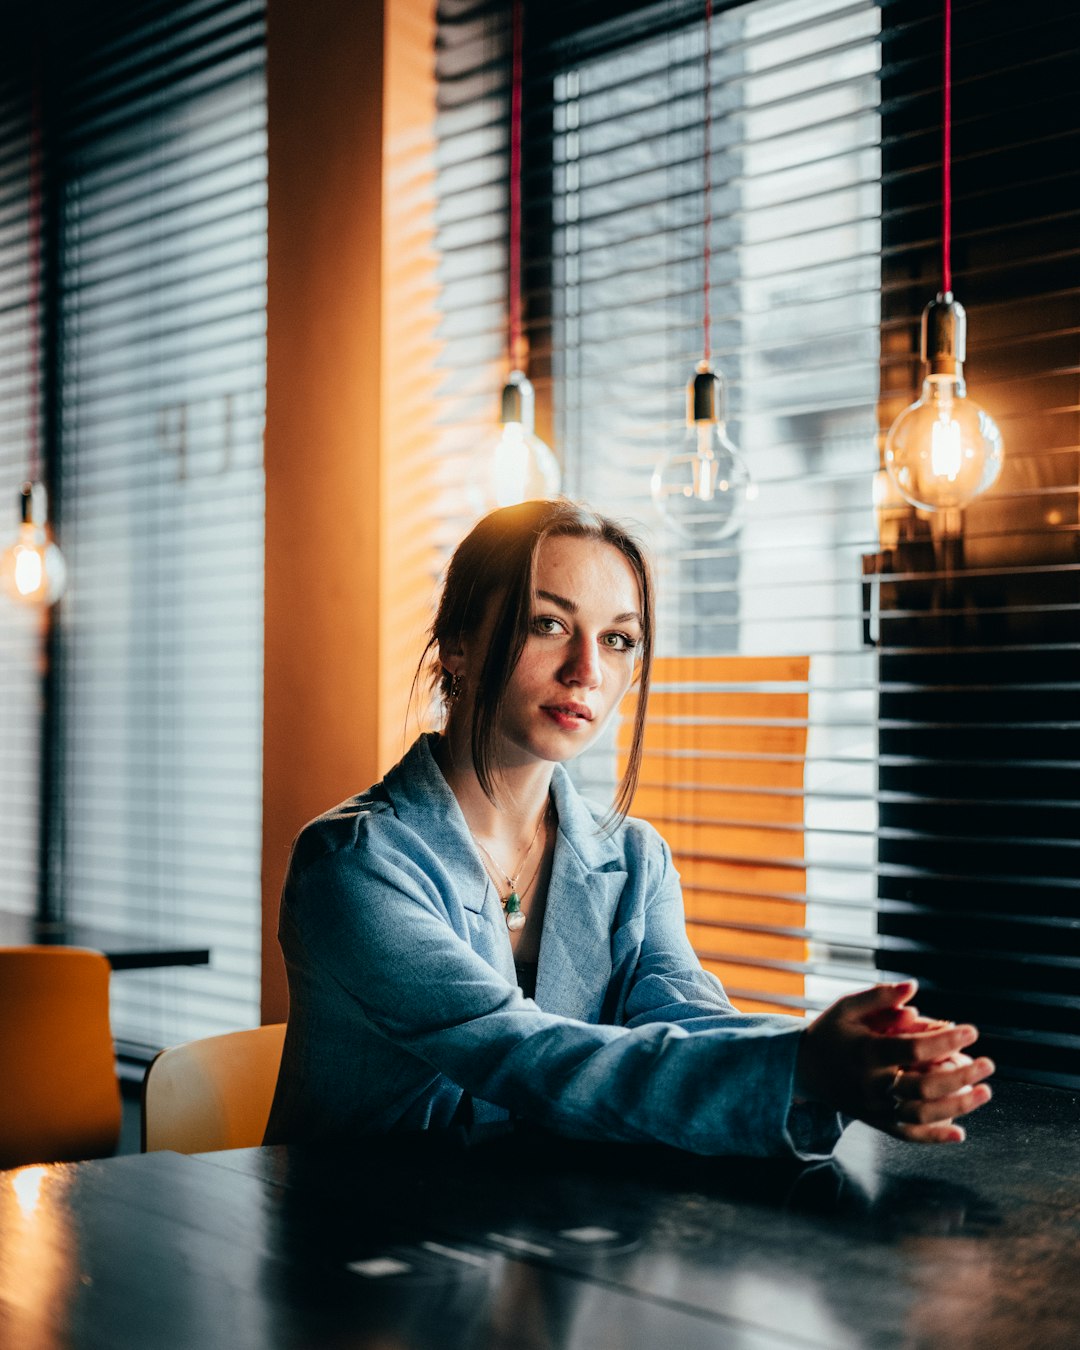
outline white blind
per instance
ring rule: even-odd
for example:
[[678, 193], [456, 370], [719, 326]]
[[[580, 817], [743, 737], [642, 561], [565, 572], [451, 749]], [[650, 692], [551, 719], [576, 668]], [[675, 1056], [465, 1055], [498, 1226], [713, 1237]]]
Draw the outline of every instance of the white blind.
[[112, 983], [114, 1033], [124, 1041], [162, 1045], [259, 1021], [263, 500], [262, 439], [265, 374], [266, 151], [264, 6], [257, 0], [195, 0], [185, 4], [127, 3], [77, 11], [53, 56], [64, 87], [51, 168], [61, 199], [57, 250], [59, 283], [57, 510], [72, 583], [60, 615], [55, 804], [63, 895], [69, 917], [212, 949], [211, 966], [126, 973]]
[[[875, 537], [870, 487], [878, 463], [875, 445], [880, 274], [879, 19], [876, 5], [826, 0], [761, 0], [716, 14], [711, 25], [711, 201], [704, 194], [704, 6], [679, 7], [677, 25], [590, 58], [586, 48], [554, 78], [554, 401], [572, 492], [643, 523], [658, 561], [661, 656], [808, 657], [807, 694], [802, 840], [780, 835], [765, 853], [766, 834], [693, 828], [697, 825], [745, 825], [746, 811], [711, 800], [708, 782], [650, 813], [673, 843], [687, 882], [698, 872], [708, 890], [709, 863], [741, 861], [746, 879], [711, 883], [721, 894], [691, 930], [700, 954], [724, 962], [722, 973], [736, 1000], [816, 1007], [873, 975], [875, 699], [872, 656], [862, 647], [859, 555]], [[715, 364], [727, 377], [730, 437], [740, 447], [758, 490], [736, 533], [712, 546], [690, 545], [659, 521], [648, 494], [652, 466], [684, 434], [684, 386], [702, 352], [704, 231], [707, 204], [711, 215], [711, 321]], [[716, 733], [732, 722], [753, 724], [757, 697], [775, 688], [733, 673], [672, 684], [670, 666], [656, 684], [652, 721], [688, 730], [649, 761], [656, 788], [691, 779], [685, 757], [721, 760], [726, 783], [761, 793], [762, 820], [768, 820], [769, 785], [754, 784], [755, 761]], [[765, 873], [770, 855], [793, 869], [780, 891]], [[779, 949], [761, 933], [772, 926], [800, 945]]]
[[[728, 379], [732, 432], [759, 489], [739, 533], [712, 546], [691, 546], [665, 529], [650, 501], [652, 467], [683, 434], [684, 390], [702, 348], [704, 194], [704, 5], [667, 4], [612, 13], [603, 6], [526, 8], [525, 153], [525, 301], [531, 370], [570, 494], [637, 525], [658, 560], [661, 657], [651, 719], [656, 747], [646, 763], [639, 808], [672, 840], [686, 885], [694, 944], [745, 1005], [816, 1008], [873, 977], [875, 944], [876, 704], [874, 655], [862, 642], [860, 556], [873, 547], [880, 306], [880, 16], [875, 4], [820, 0], [759, 0], [739, 7], [718, 6], [712, 25], [711, 319], [715, 362]], [[502, 368], [505, 292], [508, 13], [458, 5], [443, 7], [441, 160], [446, 466], [455, 472], [494, 408]], [[576, 769], [586, 789], [609, 798], [617, 767], [613, 736]], [[757, 723], [777, 760], [798, 758], [798, 778], [755, 779], [761, 758], [743, 747]], [[672, 659], [790, 657], [785, 678], [755, 676], [753, 665], [680, 667]], [[447, 492], [448, 536], [461, 533], [466, 505]]]

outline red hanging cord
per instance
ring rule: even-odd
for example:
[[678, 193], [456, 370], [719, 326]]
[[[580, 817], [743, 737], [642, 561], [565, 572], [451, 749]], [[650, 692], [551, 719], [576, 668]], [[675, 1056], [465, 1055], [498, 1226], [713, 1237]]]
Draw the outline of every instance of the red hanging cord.
[[514, 0], [512, 8], [512, 79], [511, 102], [510, 153], [509, 287], [509, 352], [513, 369], [524, 369], [524, 359], [521, 308], [521, 173], [523, 38], [522, 0]]
[[35, 61], [31, 99], [31, 118], [29, 152], [29, 197], [28, 252], [29, 291], [28, 298], [30, 399], [28, 477], [30, 481], [37, 481], [40, 471], [39, 426], [40, 370], [39, 354], [40, 338], [41, 245], [42, 213], [41, 123], [40, 71]]
[[704, 71], [704, 152], [703, 160], [705, 204], [703, 234], [703, 355], [705, 361], [711, 361], [711, 278], [710, 274], [712, 211], [711, 144], [711, 32], [713, 12], [712, 0], [705, 0]]
[[943, 177], [942, 199], [943, 209], [942, 242], [942, 274], [943, 292], [948, 293], [952, 288], [951, 264], [951, 139], [952, 105], [951, 75], [952, 53], [952, 0], [944, 0], [943, 149], [942, 155]]

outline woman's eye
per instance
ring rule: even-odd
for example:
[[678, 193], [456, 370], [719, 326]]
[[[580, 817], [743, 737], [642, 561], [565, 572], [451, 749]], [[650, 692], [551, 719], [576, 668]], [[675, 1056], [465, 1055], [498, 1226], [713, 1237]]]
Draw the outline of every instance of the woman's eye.
[[532, 627], [533, 631], [541, 635], [548, 634], [553, 634], [562, 631], [563, 626], [559, 620], [550, 616], [538, 616], [532, 620]]
[[637, 644], [629, 635], [617, 632], [604, 635], [604, 640], [605, 644], [614, 650], [621, 651], [630, 651], [635, 649]]

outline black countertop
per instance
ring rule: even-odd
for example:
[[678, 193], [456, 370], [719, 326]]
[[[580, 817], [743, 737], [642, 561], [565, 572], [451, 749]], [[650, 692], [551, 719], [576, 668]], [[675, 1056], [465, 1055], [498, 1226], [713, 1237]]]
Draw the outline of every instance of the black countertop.
[[845, 1134], [831, 1162], [808, 1167], [775, 1160], [707, 1160], [664, 1149], [572, 1143], [524, 1130], [500, 1139], [461, 1135], [459, 1148], [447, 1140], [383, 1141], [363, 1157], [300, 1149], [273, 1149], [205, 1156], [211, 1165], [241, 1169], [295, 1192], [292, 1213], [320, 1212], [332, 1197], [363, 1196], [362, 1213], [351, 1210], [338, 1236], [349, 1253], [406, 1260], [433, 1233], [473, 1251], [500, 1250], [536, 1267], [553, 1269], [716, 1320], [732, 1334], [753, 1329], [784, 1344], [836, 1347], [1080, 1347], [1080, 1093], [999, 1081], [993, 1102], [968, 1120], [969, 1139], [964, 1145], [935, 1147], [907, 1145], [856, 1123]]
[[526, 1129], [363, 1141], [350, 1148], [265, 1148], [186, 1157], [166, 1153], [43, 1169], [36, 1210], [16, 1194], [16, 1174], [0, 1174], [0, 1343], [77, 1350], [352, 1348], [372, 1350], [696, 1350], [700, 1347], [955, 1350], [1075, 1350], [1080, 1344], [1080, 1093], [999, 1081], [994, 1102], [970, 1118], [967, 1144], [935, 1148], [905, 1145], [854, 1124], [829, 1162], [805, 1168], [784, 1160], [703, 1159], [660, 1148], [576, 1143]]

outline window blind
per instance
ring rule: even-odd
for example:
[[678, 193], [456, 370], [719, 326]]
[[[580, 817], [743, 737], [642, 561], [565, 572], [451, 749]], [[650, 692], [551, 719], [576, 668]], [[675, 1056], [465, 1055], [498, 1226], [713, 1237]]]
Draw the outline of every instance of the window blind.
[[[0, 553], [13, 541], [19, 522], [17, 491], [32, 470], [33, 375], [34, 341], [31, 317], [31, 248], [30, 187], [31, 97], [24, 75], [0, 64]], [[0, 594], [0, 907], [22, 913], [34, 912], [37, 893], [40, 732], [40, 673], [42, 638], [39, 615], [15, 606]], [[21, 43], [13, 41], [10, 49], [25, 55]]]
[[256, 0], [193, 0], [179, 5], [127, 0], [95, 7], [53, 6], [40, 36], [49, 77], [46, 174], [54, 198], [56, 354], [55, 502], [71, 583], [56, 620], [52, 852], [68, 917], [212, 949], [211, 966], [125, 973], [112, 983], [114, 1033], [123, 1042], [158, 1046], [259, 1021], [263, 483], [261, 451], [265, 375], [266, 143], [264, 6]]
[[[918, 391], [919, 312], [940, 286], [942, 13], [937, 0], [762, 0], [715, 7], [711, 38], [711, 319], [716, 362], [729, 381], [730, 429], [759, 488], [738, 533], [712, 547], [691, 547], [661, 526], [648, 499], [651, 468], [681, 432], [683, 387], [701, 353], [705, 6], [598, 3], [526, 7], [524, 112], [525, 316], [543, 430], [562, 460], [567, 491], [641, 524], [659, 562], [661, 658], [642, 808], [676, 844], [695, 944], [744, 1005], [813, 1009], [878, 975], [918, 974], [927, 1010], [977, 1020], [1004, 1071], [1054, 1082], [1077, 1082], [1077, 542], [1076, 109], [1068, 73], [1076, 59], [1078, 17], [1060, 10], [1022, 14], [999, 0], [957, 3], [954, 23], [953, 278], [969, 314], [968, 387], [1000, 421], [1009, 453], [1001, 482], [964, 513], [958, 540], [943, 521], [897, 503], [879, 471], [884, 430]], [[440, 5], [439, 243], [442, 253], [443, 546], [456, 541], [473, 511], [465, 485], [504, 374], [509, 6]], [[801, 786], [754, 783], [769, 752], [737, 748], [754, 727], [805, 733]], [[579, 769], [584, 786], [606, 796], [618, 768], [618, 732]], [[747, 674], [770, 658], [806, 664], [805, 680], [778, 684]], [[799, 706], [753, 702], [781, 694]]]
[[[961, 1008], [983, 1028], [985, 1048], [1008, 1074], [1074, 1087], [1080, 1084], [1080, 726], [1080, 555], [1076, 295], [1080, 280], [1076, 172], [1080, 109], [1070, 87], [1080, 45], [1080, 16], [1068, 6], [1021, 11], [998, 0], [970, 0], [955, 7], [953, 27], [953, 287], [969, 313], [968, 392], [999, 420], [1008, 453], [999, 483], [967, 509], [959, 528], [893, 504], [883, 514], [880, 551], [869, 561], [874, 583], [881, 697], [880, 757], [879, 962], [920, 976], [929, 1009]], [[939, 284], [940, 12], [935, 4], [905, 0], [883, 5], [883, 426], [916, 392], [918, 311]]]
[[[614, 14], [599, 7], [527, 7], [525, 83], [525, 303], [532, 375], [569, 492], [639, 526], [658, 562], [660, 651], [651, 715], [652, 740], [637, 806], [671, 840], [684, 879], [691, 938], [743, 1007], [815, 1008], [874, 977], [876, 696], [873, 653], [862, 644], [860, 555], [873, 547], [880, 306], [880, 13], [872, 3], [763, 3], [717, 8], [712, 27], [711, 319], [716, 362], [728, 381], [731, 435], [747, 459], [759, 492], [735, 537], [696, 547], [666, 531], [650, 500], [650, 477], [657, 459], [683, 435], [684, 388], [702, 352], [704, 227], [704, 6], [669, 3]], [[502, 373], [506, 172], [507, 15], [443, 7], [442, 245], [445, 272], [464, 283], [444, 291], [446, 381], [473, 378], [477, 413], [491, 415]], [[618, 770], [619, 728], [575, 770], [585, 791], [608, 799]], [[756, 663], [788, 659], [788, 677]], [[489, 150], [481, 160], [467, 147], [484, 136]], [[450, 174], [459, 161], [470, 165], [469, 181]]]

